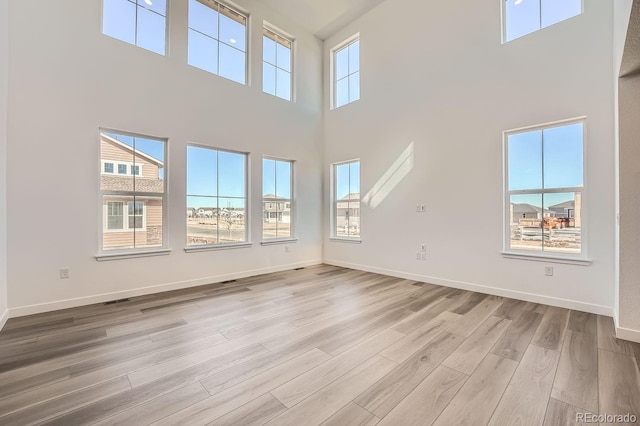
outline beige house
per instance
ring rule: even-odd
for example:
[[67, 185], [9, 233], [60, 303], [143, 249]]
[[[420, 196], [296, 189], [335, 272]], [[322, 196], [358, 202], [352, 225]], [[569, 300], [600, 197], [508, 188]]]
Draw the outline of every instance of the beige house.
[[115, 249], [162, 246], [162, 214], [164, 183], [161, 172], [164, 166], [163, 162], [129, 146], [101, 132], [101, 190], [103, 194], [103, 249]]
[[263, 221], [266, 223], [291, 223], [291, 200], [286, 198], [280, 197], [273, 194], [267, 194], [263, 196]]

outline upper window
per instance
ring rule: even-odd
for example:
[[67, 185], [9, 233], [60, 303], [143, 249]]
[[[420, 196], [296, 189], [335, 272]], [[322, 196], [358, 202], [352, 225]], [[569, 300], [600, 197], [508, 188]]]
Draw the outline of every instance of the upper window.
[[505, 132], [505, 185], [505, 215], [507, 227], [505, 246], [507, 251], [520, 252], [567, 254], [571, 255], [584, 254], [583, 237], [582, 201], [584, 189], [583, 155], [584, 135], [584, 119], [579, 119], [519, 130]]
[[289, 39], [267, 28], [263, 28], [263, 91], [267, 93], [289, 101], [292, 99], [292, 48], [293, 42]]
[[189, 0], [188, 25], [188, 64], [245, 85], [246, 77], [246, 64], [247, 50], [246, 46], [247, 20], [246, 16], [214, 0]]
[[507, 42], [578, 15], [582, 13], [582, 0], [505, 0], [503, 15], [504, 20], [503, 27], [503, 41]]
[[293, 237], [292, 226], [294, 215], [291, 207], [293, 180], [293, 162], [291, 161], [263, 158], [263, 165], [263, 240], [280, 239]]
[[247, 212], [247, 155], [243, 153], [232, 152], [197, 146], [187, 146], [187, 246], [200, 246], [237, 243], [247, 242], [246, 216]]
[[166, 38], [166, 0], [103, 0], [103, 34], [107, 35], [154, 52], [163, 55], [165, 54]]
[[341, 238], [360, 238], [360, 160], [341, 163], [333, 164], [333, 198], [332, 200], [333, 236]]
[[333, 106], [337, 108], [360, 99], [360, 48], [359, 37], [356, 35], [332, 50], [333, 76]]
[[[101, 252], [120, 250], [166, 247], [165, 226], [166, 199], [165, 172], [166, 141], [142, 136], [103, 131], [100, 134], [100, 151], [102, 167], [100, 190], [100, 200], [102, 213], [101, 236]], [[118, 164], [118, 173], [114, 173], [114, 164]]]

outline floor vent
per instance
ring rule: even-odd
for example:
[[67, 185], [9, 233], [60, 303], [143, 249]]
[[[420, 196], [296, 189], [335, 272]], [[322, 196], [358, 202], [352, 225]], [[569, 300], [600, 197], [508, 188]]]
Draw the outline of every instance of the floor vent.
[[105, 305], [109, 305], [126, 302], [130, 301], [129, 297], [124, 299], [121, 299], [109, 301], [102, 303]]
[[303, 270], [306, 268], [302, 267], [298, 267], [300, 268], [294, 268], [295, 271]]
[[220, 283], [225, 284], [237, 282], [236, 280], [226, 280], [228, 281], [223, 281]]

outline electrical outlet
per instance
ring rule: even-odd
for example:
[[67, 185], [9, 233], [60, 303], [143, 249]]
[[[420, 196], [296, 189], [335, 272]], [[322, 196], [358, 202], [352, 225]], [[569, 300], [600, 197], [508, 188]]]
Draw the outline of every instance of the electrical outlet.
[[422, 205], [418, 204], [416, 206], [416, 212], [419, 212], [417, 213], [421, 212], [421, 206]]
[[553, 276], [553, 267], [551, 266], [545, 266], [545, 271], [544, 269], [545, 276]]
[[426, 252], [422, 252], [421, 255], [421, 259], [419, 260], [426, 261]]
[[60, 279], [68, 279], [70, 275], [70, 271], [69, 268], [65, 267], [60, 269]]
[[422, 243], [420, 247], [421, 247], [421, 252], [424, 252], [422, 253], [426, 252], [426, 244], [424, 243]]
[[422, 253], [420, 252], [416, 252], [416, 260], [421, 260]]
[[426, 211], [426, 204], [421, 204], [420, 207], [420, 212], [425, 213]]

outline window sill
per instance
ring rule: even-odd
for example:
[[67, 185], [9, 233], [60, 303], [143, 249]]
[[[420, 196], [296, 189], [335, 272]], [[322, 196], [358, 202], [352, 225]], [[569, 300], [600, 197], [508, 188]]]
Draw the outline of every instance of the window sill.
[[245, 242], [241, 243], [233, 243], [227, 244], [209, 245], [186, 247], [184, 250], [186, 253], [208, 251], [213, 251], [234, 249], [247, 248], [251, 247], [254, 244], [250, 242]]
[[295, 243], [299, 240], [296, 238], [290, 238], [286, 239], [280, 239], [266, 240], [259, 243], [263, 246], [277, 245], [282, 244]]
[[559, 256], [547, 255], [527, 254], [511, 252], [501, 252], [503, 257], [509, 259], [523, 260], [543, 262], [577, 265], [582, 266], [588, 266], [592, 264], [592, 260], [587, 258], [572, 258]]
[[347, 243], [356, 244], [361, 244], [362, 240], [359, 238], [338, 237], [337, 237], [330, 237], [329, 240], [335, 242]]
[[95, 256], [95, 259], [100, 262], [105, 261], [120, 260], [125, 259], [157, 256], [168, 255], [171, 253], [171, 249], [161, 249], [157, 250], [142, 251], [128, 252], [117, 252], [106, 254], [99, 254]]

